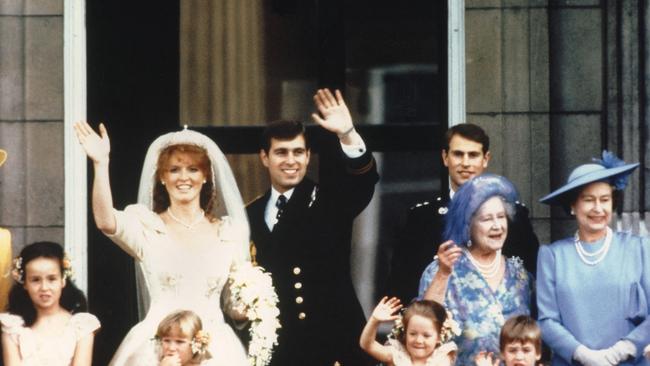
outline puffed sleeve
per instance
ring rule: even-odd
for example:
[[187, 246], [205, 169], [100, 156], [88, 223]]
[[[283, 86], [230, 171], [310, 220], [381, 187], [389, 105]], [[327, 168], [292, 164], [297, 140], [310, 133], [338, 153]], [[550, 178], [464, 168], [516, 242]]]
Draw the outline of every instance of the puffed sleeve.
[[81, 312], [83, 313], [77, 313], [72, 316], [70, 323], [75, 333], [76, 339], [79, 340], [92, 333], [98, 330], [101, 326], [101, 325], [97, 317], [89, 313]]
[[421, 300], [423, 298], [424, 294], [431, 284], [432, 281], [439, 268], [438, 261], [439, 260], [435, 260], [425, 268], [421, 277], [419, 286], [418, 295], [418, 300]]
[[580, 344], [574, 336], [563, 326], [556, 296], [556, 275], [554, 254], [550, 245], [542, 245], [539, 250], [537, 268], [537, 292], [538, 322], [542, 332], [542, 336], [544, 340], [551, 348], [556, 353], [563, 358], [566, 362], [570, 364], [574, 353], [576, 349]]
[[19, 345], [19, 338], [25, 330], [24, 323], [22, 317], [8, 313], [0, 313], [0, 321], [2, 333], [9, 335], [11, 340], [17, 345]]
[[[639, 317], [645, 317], [645, 319], [636, 326], [624, 339], [632, 342], [636, 348], [636, 357], [643, 357], [643, 348], [650, 343], [650, 320], [648, 314], [650, 314], [650, 305], [647, 300], [650, 296], [650, 243], [646, 237], [633, 237], [638, 240], [639, 250], [633, 252], [640, 252], [641, 264], [640, 288], [632, 292], [636, 294], [636, 301], [632, 301], [639, 309], [636, 311]], [[644, 307], [644, 309], [639, 308]]]
[[146, 206], [139, 204], [127, 206], [124, 211], [114, 210], [116, 225], [116, 233], [107, 236], [131, 256], [139, 260], [143, 260], [145, 249], [150, 240], [150, 235], [156, 231], [161, 232], [165, 231], [164, 224], [158, 215], [150, 210]]
[[[434, 355], [430, 363], [432, 365], [454, 365], [456, 361], [458, 349], [457, 345], [453, 342], [448, 342], [441, 345], [435, 350]], [[429, 365], [429, 363], [426, 364]]]
[[397, 340], [392, 338], [387, 339], [387, 344], [389, 347], [393, 361], [393, 366], [404, 366], [411, 365], [412, 363], [410, 356], [407, 351], [405, 347]]

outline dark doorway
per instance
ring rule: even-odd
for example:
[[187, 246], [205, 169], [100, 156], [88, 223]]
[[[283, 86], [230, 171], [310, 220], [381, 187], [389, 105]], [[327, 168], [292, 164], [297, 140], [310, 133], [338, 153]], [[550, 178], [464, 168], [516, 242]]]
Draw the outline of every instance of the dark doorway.
[[[111, 139], [111, 182], [115, 207], [121, 209], [128, 204], [136, 202], [141, 169], [147, 147], [155, 137], [162, 133], [178, 129], [178, 2], [172, 1], [152, 2], [86, 1], [88, 87], [88, 118], [94, 126], [101, 121], [105, 122]], [[91, 216], [88, 221], [89, 245], [89, 298], [91, 312], [99, 317], [103, 327], [96, 338], [94, 365], [107, 365], [112, 355], [126, 333], [138, 321], [134, 272], [133, 260], [96, 229]], [[92, 182], [89, 175], [89, 188]]]

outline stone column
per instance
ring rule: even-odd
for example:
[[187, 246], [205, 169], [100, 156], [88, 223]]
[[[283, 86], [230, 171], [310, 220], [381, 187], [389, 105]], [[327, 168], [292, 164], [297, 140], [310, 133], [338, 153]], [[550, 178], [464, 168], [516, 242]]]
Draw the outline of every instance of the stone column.
[[12, 232], [14, 253], [28, 243], [38, 240], [49, 240], [63, 243], [64, 234], [63, 227], [64, 222], [63, 123], [63, 0], [7, 0], [0, 2], [0, 147], [8, 151], [8, 160], [0, 169], [0, 226], [8, 228]]
[[[604, 34], [603, 17], [603, 10], [597, 0], [566, 1], [556, 0], [549, 2], [549, 40], [550, 118], [550, 176], [551, 188], [554, 189], [564, 184], [571, 170], [577, 165], [588, 161], [599, 154], [604, 144], [606, 134], [602, 127], [606, 116], [603, 109], [604, 72], [603, 51]], [[575, 221], [558, 208], [554, 208], [551, 232], [554, 240], [571, 234], [575, 229]]]

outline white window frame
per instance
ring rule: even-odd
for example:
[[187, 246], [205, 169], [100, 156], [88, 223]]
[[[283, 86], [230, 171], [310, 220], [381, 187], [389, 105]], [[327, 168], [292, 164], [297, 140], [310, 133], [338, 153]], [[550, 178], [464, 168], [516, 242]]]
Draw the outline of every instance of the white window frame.
[[464, 123], [466, 119], [466, 88], [465, 37], [464, 17], [465, 13], [465, 0], [448, 0], [448, 76], [448, 125], [452, 126], [460, 123]]
[[73, 129], [73, 123], [87, 119], [86, 51], [85, 0], [64, 0], [64, 158], [65, 190], [65, 226], [64, 230], [65, 250], [71, 258], [72, 264], [75, 271], [75, 284], [87, 294], [88, 253], [87, 248], [88, 241], [87, 232], [87, 206], [88, 202], [87, 185], [87, 160], [86, 155], [77, 141]]

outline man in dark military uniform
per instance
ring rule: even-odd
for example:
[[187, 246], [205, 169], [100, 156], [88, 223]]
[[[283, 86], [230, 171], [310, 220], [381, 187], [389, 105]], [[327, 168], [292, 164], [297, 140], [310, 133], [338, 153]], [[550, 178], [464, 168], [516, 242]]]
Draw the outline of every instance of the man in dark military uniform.
[[[419, 203], [409, 210], [406, 224], [394, 247], [389, 280], [389, 294], [399, 297], [403, 303], [407, 303], [417, 296], [419, 281], [423, 271], [432, 261], [438, 250], [438, 246], [446, 240], [441, 236], [444, 229], [444, 219], [449, 201], [457, 189], [464, 183], [475, 176], [482, 174], [487, 167], [490, 159], [489, 138], [482, 128], [473, 124], [458, 124], [446, 131], [442, 159], [449, 172], [449, 191], [435, 196], [432, 200]], [[530, 223], [527, 207], [517, 201], [515, 217], [508, 227], [508, 235], [502, 252], [506, 257], [517, 256], [522, 259], [527, 270], [534, 275], [536, 271], [536, 260], [539, 243]]]
[[366, 207], [372, 197], [378, 177], [375, 162], [360, 136], [355, 130], [348, 110], [339, 92], [335, 96], [326, 90], [319, 90], [314, 98], [320, 115], [313, 115], [316, 122], [338, 136], [340, 144], [340, 173], [333, 177], [322, 177], [320, 185], [304, 177], [310, 156], [309, 146], [302, 123], [283, 121], [271, 123], [266, 129], [264, 135], [265, 144], [260, 152], [262, 162], [269, 172], [272, 187], [266, 194], [252, 202], [247, 208], [251, 229], [251, 238], [256, 248], [258, 264], [272, 273], [273, 282], [279, 297], [280, 319], [282, 327], [279, 331], [279, 343], [272, 359], [272, 365], [292, 366], [313, 365], [368, 365], [373, 363], [357, 344], [365, 322], [365, 318], [351, 281], [350, 270], [350, 242], [353, 219]]

